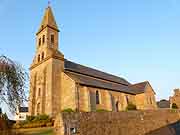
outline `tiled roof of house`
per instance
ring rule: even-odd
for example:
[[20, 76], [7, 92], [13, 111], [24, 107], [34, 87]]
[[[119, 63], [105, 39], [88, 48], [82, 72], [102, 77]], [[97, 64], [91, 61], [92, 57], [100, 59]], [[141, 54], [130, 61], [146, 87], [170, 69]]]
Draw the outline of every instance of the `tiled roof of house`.
[[79, 83], [79, 84], [91, 87], [101, 88], [102, 89], [106, 89], [114, 91], [123, 92], [123, 93], [136, 94], [134, 91], [130, 91], [128, 88], [128, 86], [121, 84], [116, 83], [109, 81], [104, 80], [96, 78], [81, 74], [73, 72], [67, 71], [65, 71], [66, 74], [75, 81], [77, 82], [75, 83]]
[[28, 107], [19, 107], [19, 111], [20, 113], [24, 112], [28, 112]]
[[96, 78], [102, 79], [105, 80], [112, 82], [113, 82], [124, 85], [130, 85], [130, 83], [128, 81], [123, 78], [112, 75], [98, 70], [84, 66], [75, 63], [67, 60], [65, 60], [65, 70], [68, 71], [74, 72], [82, 74]]
[[168, 100], [162, 99], [164, 100], [159, 100], [161, 101], [157, 102], [158, 107], [161, 108], [170, 108], [170, 101]]

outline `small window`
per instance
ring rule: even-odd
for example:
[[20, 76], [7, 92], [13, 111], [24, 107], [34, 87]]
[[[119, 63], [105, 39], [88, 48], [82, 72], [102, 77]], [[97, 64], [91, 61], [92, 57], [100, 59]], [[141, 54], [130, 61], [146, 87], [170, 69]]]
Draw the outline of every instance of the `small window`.
[[39, 47], [41, 44], [41, 38], [39, 38]]
[[54, 35], [51, 35], [51, 43], [54, 44]]
[[43, 35], [43, 40], [42, 38], [43, 45], [45, 42], [45, 35]]
[[38, 55], [38, 62], [40, 62], [40, 55]]
[[99, 93], [100, 92], [96, 91], [96, 104], [100, 104]]
[[38, 91], [38, 96], [41, 96], [41, 88], [39, 88]]
[[42, 61], [44, 58], [44, 52], [42, 52]]

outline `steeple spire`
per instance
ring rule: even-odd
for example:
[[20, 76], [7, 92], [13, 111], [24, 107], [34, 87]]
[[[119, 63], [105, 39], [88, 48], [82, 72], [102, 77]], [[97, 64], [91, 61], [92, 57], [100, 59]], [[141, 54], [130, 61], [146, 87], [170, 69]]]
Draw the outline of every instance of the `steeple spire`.
[[37, 34], [43, 30], [44, 28], [49, 27], [55, 30], [59, 31], [58, 27], [55, 20], [52, 10], [48, 1], [48, 7], [47, 7], [42, 21], [39, 29], [37, 33]]

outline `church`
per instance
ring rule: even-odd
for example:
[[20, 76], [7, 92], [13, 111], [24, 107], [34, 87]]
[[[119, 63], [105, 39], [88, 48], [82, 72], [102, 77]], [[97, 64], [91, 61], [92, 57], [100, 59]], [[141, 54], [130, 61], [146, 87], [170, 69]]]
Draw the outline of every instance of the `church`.
[[30, 83], [29, 106], [29, 115], [35, 115], [46, 114], [52, 116], [54, 116], [66, 109], [71, 109], [75, 111], [84, 112], [89, 112], [101, 110], [114, 111], [121, 111], [126, 110], [127, 106], [131, 104], [135, 105], [137, 109], [142, 110], [148, 109], [152, 110], [157, 108], [155, 96], [155, 92], [152, 87], [150, 83], [146, 81], [135, 84], [130, 83], [126, 79], [97, 70], [65, 59], [64, 55], [59, 49], [59, 32], [58, 26], [53, 15], [52, 9], [49, 5], [45, 11], [43, 19], [36, 35], [36, 42], [35, 55], [32, 63], [30, 67]]

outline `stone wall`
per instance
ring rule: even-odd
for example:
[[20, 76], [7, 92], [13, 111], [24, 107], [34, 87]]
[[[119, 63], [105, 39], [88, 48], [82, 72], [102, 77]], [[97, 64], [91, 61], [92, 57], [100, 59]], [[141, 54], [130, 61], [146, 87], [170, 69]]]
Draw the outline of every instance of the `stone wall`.
[[74, 81], [68, 76], [64, 73], [62, 73], [62, 84], [64, 84], [60, 87], [62, 87], [61, 92], [61, 110], [62, 110], [70, 108], [74, 110], [76, 110], [77, 106], [75, 105], [77, 104], [76, 101], [76, 90], [75, 92], [76, 88], [75, 81]]
[[151, 133], [151, 132], [168, 125], [174, 123], [178, 121], [180, 117], [180, 112], [175, 112], [172, 110], [159, 110], [155, 111], [143, 111], [121, 112], [116, 112], [84, 113], [75, 113], [69, 114], [65, 113], [58, 116], [55, 123], [55, 132], [59, 135], [71, 135], [70, 132], [76, 132], [76, 133], [72, 135], [145, 135]]
[[[78, 86], [79, 98], [79, 110], [83, 112], [86, 112], [95, 111], [91, 108], [95, 108], [95, 110], [101, 110], [102, 109], [110, 111], [114, 111], [116, 110], [121, 111], [126, 110], [127, 104], [128, 104], [127, 101], [126, 96], [127, 96], [130, 103], [136, 104], [135, 97], [135, 95], [127, 94], [120, 92], [111, 91], [106, 89], [95, 88], [91, 87], [83, 86]], [[96, 91], [100, 92], [99, 93], [99, 99], [100, 103], [98, 104], [96, 104]], [[91, 99], [92, 93], [94, 97], [93, 98], [93, 99], [95, 101], [91, 102]], [[114, 109], [116, 105], [117, 101], [118, 103], [118, 107], [115, 109]], [[143, 98], [141, 102], [145, 100]], [[113, 100], [115, 101], [112, 101]], [[93, 106], [95, 107], [92, 107]]]

